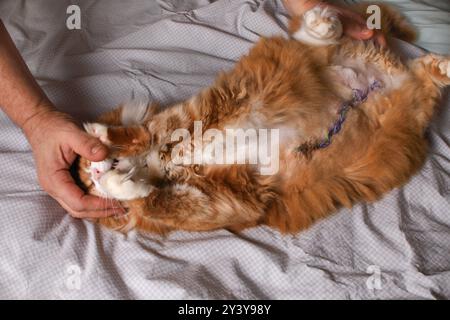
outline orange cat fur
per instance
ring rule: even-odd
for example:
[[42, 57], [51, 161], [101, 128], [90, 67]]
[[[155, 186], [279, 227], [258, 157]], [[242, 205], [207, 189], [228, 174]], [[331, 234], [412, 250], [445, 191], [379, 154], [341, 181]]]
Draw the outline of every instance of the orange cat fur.
[[[373, 202], [391, 190], [404, 184], [423, 164], [427, 151], [427, 144], [424, 134], [440, 97], [440, 88], [450, 84], [450, 62], [448, 58], [429, 55], [404, 63], [387, 49], [382, 49], [369, 42], [365, 43], [342, 38], [337, 45], [309, 46], [293, 39], [275, 38], [262, 38], [229, 72], [220, 75], [213, 86], [207, 88], [188, 101], [160, 110], [155, 106], [138, 106], [134, 114], [130, 106], [121, 107], [98, 120], [107, 126], [87, 127], [90, 133], [100, 138], [111, 147], [110, 158], [123, 159], [134, 155], [134, 165], [142, 172], [138, 181], [149, 194], [141, 198], [121, 201], [128, 211], [126, 216], [100, 219], [101, 224], [125, 232], [133, 228], [160, 233], [176, 230], [203, 231], [224, 228], [237, 231], [258, 225], [264, 224], [286, 233], [294, 233], [306, 228], [319, 219], [329, 216], [341, 206], [349, 207], [358, 202]], [[289, 132], [289, 137], [281, 139], [279, 172], [272, 175], [261, 175], [255, 165], [175, 165], [171, 160], [172, 143], [170, 137], [174, 129], [185, 128], [193, 132], [193, 121], [202, 121], [203, 130], [214, 128], [223, 131], [228, 127], [278, 128]], [[322, 137], [336, 119], [339, 106], [352, 95], [348, 87], [341, 83], [354, 80], [343, 77], [338, 70], [381, 79], [385, 87], [370, 94], [366, 102], [349, 111], [341, 131], [334, 136], [330, 145], [305, 155], [297, 150], [298, 146]], [[390, 30], [398, 36], [412, 37], [412, 30], [391, 8], [385, 14]], [[91, 178], [89, 161], [81, 159], [79, 172], [82, 181], [91, 193], [98, 194]], [[301, 19], [294, 19], [290, 29], [293, 34], [301, 25]], [[119, 170], [113, 167], [109, 171]]]

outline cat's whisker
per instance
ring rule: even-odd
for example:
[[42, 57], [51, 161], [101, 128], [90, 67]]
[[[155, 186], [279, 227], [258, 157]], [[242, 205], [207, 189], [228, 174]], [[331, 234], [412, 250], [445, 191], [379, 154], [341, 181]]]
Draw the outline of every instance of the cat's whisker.
[[134, 175], [136, 171], [136, 167], [132, 167], [128, 173], [127, 173], [125, 177], [122, 178], [121, 182], [124, 182], [130, 180]]
[[114, 145], [110, 147], [113, 149], [124, 150], [128, 150], [128, 147], [123, 145]]

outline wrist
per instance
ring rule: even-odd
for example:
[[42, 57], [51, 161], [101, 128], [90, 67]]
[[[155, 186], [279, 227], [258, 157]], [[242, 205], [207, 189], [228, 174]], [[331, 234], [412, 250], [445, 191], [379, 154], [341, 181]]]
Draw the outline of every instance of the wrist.
[[47, 139], [52, 130], [63, 131], [69, 131], [75, 129], [79, 129], [72, 117], [65, 113], [58, 111], [54, 106], [49, 103], [45, 103], [32, 110], [36, 110], [22, 123], [21, 128], [31, 145], [40, 144], [43, 140]]
[[35, 130], [41, 126], [44, 119], [48, 119], [53, 113], [57, 112], [54, 107], [50, 104], [44, 103], [45, 104], [40, 104], [34, 108], [32, 113], [26, 116], [18, 125], [20, 126], [27, 137], [31, 136]]

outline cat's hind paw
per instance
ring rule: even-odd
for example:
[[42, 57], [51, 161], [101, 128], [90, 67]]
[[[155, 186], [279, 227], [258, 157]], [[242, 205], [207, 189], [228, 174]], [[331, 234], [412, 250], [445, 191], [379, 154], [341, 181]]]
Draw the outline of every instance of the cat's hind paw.
[[447, 77], [448, 78], [450, 78], [450, 61], [447, 59], [443, 59], [445, 60], [441, 60], [438, 65], [441, 75], [443, 75]]
[[446, 86], [450, 85], [450, 57], [442, 56], [435, 54], [428, 54], [418, 59], [422, 62], [425, 69], [431, 76], [435, 82], [442, 86]]
[[336, 44], [343, 33], [343, 27], [338, 17], [338, 13], [334, 10], [327, 7], [317, 6], [306, 12], [303, 17], [303, 22], [301, 28], [292, 36], [297, 40], [307, 44], [321, 46], [333, 44]]

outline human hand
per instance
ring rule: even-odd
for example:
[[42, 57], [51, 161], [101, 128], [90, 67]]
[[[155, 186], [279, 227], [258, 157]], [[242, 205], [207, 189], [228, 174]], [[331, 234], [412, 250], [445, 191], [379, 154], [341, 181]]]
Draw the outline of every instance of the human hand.
[[385, 37], [383, 33], [377, 30], [372, 30], [367, 28], [366, 21], [361, 15], [348, 9], [334, 5], [328, 4], [324, 4], [324, 5], [334, 9], [340, 15], [340, 19], [344, 29], [344, 33], [352, 38], [359, 40], [363, 40], [374, 39], [380, 46], [385, 47], [387, 44]]
[[105, 159], [108, 153], [107, 148], [97, 139], [92, 137], [80, 129], [69, 115], [57, 111], [51, 108], [44, 108], [44, 110], [31, 118], [22, 126], [32, 148], [36, 164], [39, 182], [43, 188], [47, 192], [56, 200], [75, 218], [103, 218], [111, 215], [125, 213], [119, 203], [86, 194], [76, 185], [69, 171], [78, 154], [92, 161], [101, 161]]
[[284, 0], [285, 6], [292, 14], [301, 15], [318, 5], [329, 7], [338, 13], [346, 35], [357, 40], [366, 40], [373, 39], [381, 46], [386, 46], [387, 44], [385, 37], [380, 31], [368, 29], [364, 18], [359, 14], [349, 9], [317, 0]]

